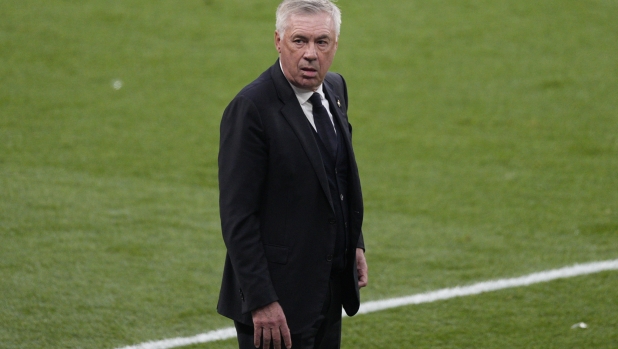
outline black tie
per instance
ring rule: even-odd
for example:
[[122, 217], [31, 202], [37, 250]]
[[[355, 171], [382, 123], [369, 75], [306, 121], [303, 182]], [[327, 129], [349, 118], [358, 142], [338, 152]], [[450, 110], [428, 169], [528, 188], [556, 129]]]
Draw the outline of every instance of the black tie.
[[318, 135], [328, 150], [335, 158], [337, 149], [337, 136], [335, 132], [333, 124], [331, 121], [327, 111], [323, 106], [320, 95], [318, 93], [314, 93], [309, 100], [313, 106], [313, 116]]

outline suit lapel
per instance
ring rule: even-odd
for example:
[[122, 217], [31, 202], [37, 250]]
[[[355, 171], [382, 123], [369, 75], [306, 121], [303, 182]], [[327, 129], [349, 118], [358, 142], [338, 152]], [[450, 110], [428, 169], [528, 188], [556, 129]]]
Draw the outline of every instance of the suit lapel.
[[271, 75], [275, 85], [279, 98], [284, 104], [281, 109], [281, 113], [288, 123], [298, 138], [317, 176], [323, 190], [333, 211], [334, 209], [327, 178], [320, 152], [310, 124], [307, 119], [292, 89], [280, 68], [279, 60], [271, 68]]
[[350, 131], [348, 126], [347, 119], [341, 107], [341, 98], [334, 90], [330, 83], [325, 79], [323, 84], [323, 88], [325, 92], [326, 97], [331, 107], [330, 110], [333, 115], [333, 119], [338, 123], [339, 129], [343, 136], [344, 143], [347, 148], [350, 159], [353, 159], [351, 143], [351, 138]]

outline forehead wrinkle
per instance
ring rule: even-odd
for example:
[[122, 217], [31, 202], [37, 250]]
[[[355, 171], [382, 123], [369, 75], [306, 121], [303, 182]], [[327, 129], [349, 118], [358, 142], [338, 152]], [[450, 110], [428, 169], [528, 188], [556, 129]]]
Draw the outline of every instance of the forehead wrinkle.
[[296, 38], [307, 39], [307, 40], [312, 37], [316, 39], [329, 39], [331, 36], [328, 34], [311, 35], [307, 35], [303, 33], [291, 33], [290, 37], [292, 38]]
[[[314, 15], [294, 15], [289, 18], [289, 23], [287, 32], [289, 32], [291, 36], [315, 36], [313, 33], [319, 32], [318, 37], [329, 37], [334, 35], [335, 30], [333, 21], [328, 14], [318, 14]], [[315, 21], [316, 17], [321, 20]]]

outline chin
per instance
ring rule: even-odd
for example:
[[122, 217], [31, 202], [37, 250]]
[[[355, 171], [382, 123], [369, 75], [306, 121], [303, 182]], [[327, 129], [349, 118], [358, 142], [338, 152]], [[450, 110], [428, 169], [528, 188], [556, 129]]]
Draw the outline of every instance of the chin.
[[314, 78], [312, 79], [304, 79], [303, 83], [303, 87], [304, 86], [310, 89], [314, 89], [318, 87], [320, 85], [321, 81], [320, 79]]

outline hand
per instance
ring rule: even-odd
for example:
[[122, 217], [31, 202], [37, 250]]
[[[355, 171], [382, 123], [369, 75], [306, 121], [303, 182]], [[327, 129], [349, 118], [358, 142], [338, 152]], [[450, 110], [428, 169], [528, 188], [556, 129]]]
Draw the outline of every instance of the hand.
[[368, 269], [366, 259], [365, 260], [364, 250], [360, 248], [356, 248], [356, 260], [358, 276], [358, 284], [359, 288], [367, 286], [368, 282]]
[[291, 336], [283, 310], [278, 302], [274, 302], [266, 306], [252, 311], [254, 326], [254, 345], [258, 349], [263, 338], [263, 348], [270, 348], [271, 339], [275, 349], [281, 349], [281, 341], [282, 337], [286, 348], [290, 349], [292, 345]]

